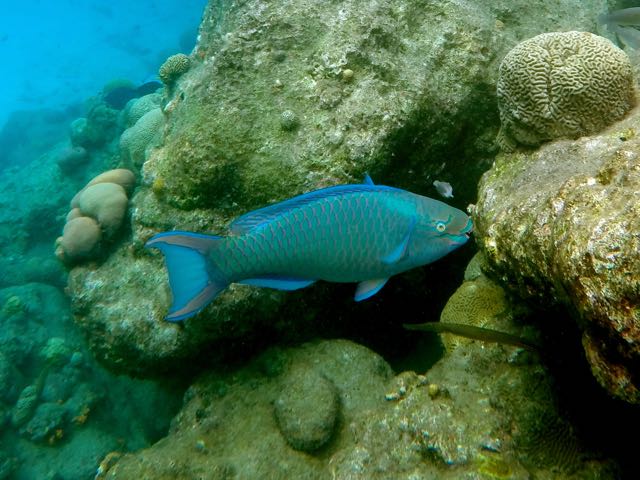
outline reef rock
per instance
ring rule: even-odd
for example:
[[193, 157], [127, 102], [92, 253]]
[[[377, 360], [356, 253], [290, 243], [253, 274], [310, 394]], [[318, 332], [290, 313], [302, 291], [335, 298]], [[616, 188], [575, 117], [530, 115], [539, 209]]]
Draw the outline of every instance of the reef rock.
[[[535, 478], [573, 479], [582, 478], [617, 478], [610, 474], [611, 463], [602, 458], [595, 462], [557, 411], [549, 381], [542, 367], [521, 349], [477, 343], [452, 351], [424, 376], [409, 371], [392, 378], [390, 368], [383, 359], [366, 348], [344, 340], [321, 341], [292, 349], [267, 351], [244, 369], [223, 375], [208, 372], [186, 391], [182, 410], [176, 417], [168, 436], [150, 448], [122, 456], [98, 479], [151, 478], [161, 480], [175, 478], [295, 478], [316, 479], [335, 478], [361, 480], [380, 479], [415, 479], [505, 478], [516, 480]], [[310, 424], [327, 425], [320, 450], [301, 451], [282, 428], [278, 403], [285, 400], [300, 412], [301, 429], [309, 426], [308, 420], [322, 411], [324, 420]], [[300, 410], [304, 391], [308, 393], [305, 413]], [[320, 385], [311, 385], [318, 378]]]
[[509, 287], [524, 297], [545, 306], [563, 305], [572, 313], [582, 333], [583, 345], [594, 375], [610, 393], [630, 403], [640, 403], [640, 384], [638, 368], [640, 353], [640, 153], [640, 113], [636, 108], [629, 117], [597, 135], [572, 141], [558, 141], [545, 145], [536, 151], [504, 154], [497, 157], [494, 167], [484, 175], [479, 187], [479, 196], [475, 212], [476, 238], [493, 272]]
[[[314, 304], [302, 302], [283, 315], [281, 308], [291, 294], [236, 285], [226, 290], [211, 306], [180, 328], [162, 321], [170, 299], [162, 258], [143, 249], [144, 242], [159, 231], [176, 229], [223, 234], [231, 219], [248, 211], [306, 191], [335, 184], [361, 182], [365, 171], [376, 181], [431, 196], [438, 195], [431, 183], [436, 179], [449, 182], [456, 190], [454, 205], [463, 209], [474, 197], [477, 180], [490, 165], [499, 124], [495, 93], [498, 65], [510, 47], [540, 31], [555, 29], [589, 29], [607, 3], [601, 0], [562, 2], [556, 5], [534, 5], [524, 0], [488, 8], [485, 2], [418, 2], [405, 0], [321, 2], [298, 0], [267, 2], [252, 0], [244, 2], [210, 2], [204, 13], [198, 44], [190, 57], [190, 68], [175, 81], [160, 112], [152, 109], [120, 137], [123, 160], [136, 167], [142, 165], [143, 186], [132, 200], [132, 243], [123, 243], [117, 255], [94, 270], [82, 268], [71, 274], [70, 291], [78, 312], [77, 319], [107, 364], [120, 370], [152, 371], [159, 365], [180, 365], [176, 358], [184, 359], [217, 341], [219, 351], [228, 351], [234, 340], [265, 327], [286, 333], [297, 328], [291, 322], [310, 317], [328, 303], [326, 296]], [[140, 123], [147, 124], [147, 116], [167, 123], [138, 133]], [[295, 295], [306, 300], [320, 285]], [[160, 130], [161, 139], [153, 138], [151, 149], [147, 140]]]
[[85, 169], [89, 159], [87, 151], [83, 146], [77, 146], [73, 147], [69, 146], [59, 151], [57, 156], [56, 161], [62, 172], [68, 175], [78, 174], [84, 167]]

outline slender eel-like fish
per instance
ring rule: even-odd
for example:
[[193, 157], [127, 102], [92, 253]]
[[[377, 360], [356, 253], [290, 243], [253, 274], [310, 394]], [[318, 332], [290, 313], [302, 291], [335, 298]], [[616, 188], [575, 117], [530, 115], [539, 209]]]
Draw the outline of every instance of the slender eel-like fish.
[[464, 324], [456, 323], [430, 322], [421, 324], [404, 324], [404, 328], [408, 330], [417, 330], [431, 332], [440, 334], [447, 333], [485, 342], [497, 343], [515, 346], [534, 351], [540, 351], [542, 346], [532, 340], [496, 330], [487, 328]]
[[179, 321], [197, 314], [232, 282], [286, 290], [302, 289], [318, 280], [337, 282], [359, 282], [355, 296], [357, 302], [377, 293], [392, 275], [433, 262], [465, 243], [472, 229], [472, 219], [465, 213], [442, 202], [388, 186], [375, 185], [367, 175], [365, 183], [335, 186], [307, 193], [242, 215], [230, 224], [231, 236], [223, 237], [180, 231], [164, 232], [152, 237], [145, 246], [160, 249], [165, 256], [173, 298], [166, 320]]

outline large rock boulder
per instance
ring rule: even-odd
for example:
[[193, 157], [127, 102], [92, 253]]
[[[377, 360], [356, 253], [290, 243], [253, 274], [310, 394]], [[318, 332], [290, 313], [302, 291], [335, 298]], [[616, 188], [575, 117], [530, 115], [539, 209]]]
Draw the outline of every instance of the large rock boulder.
[[572, 141], [555, 141], [535, 151], [499, 155], [492, 169], [485, 174], [480, 184], [478, 201], [475, 210], [476, 238], [494, 273], [507, 285], [526, 298], [548, 307], [554, 304], [567, 307], [580, 329], [585, 352], [597, 380], [615, 396], [632, 403], [640, 403], [640, 383], [637, 366], [640, 356], [640, 174], [638, 165], [640, 113], [636, 108], [629, 117], [597, 135]]

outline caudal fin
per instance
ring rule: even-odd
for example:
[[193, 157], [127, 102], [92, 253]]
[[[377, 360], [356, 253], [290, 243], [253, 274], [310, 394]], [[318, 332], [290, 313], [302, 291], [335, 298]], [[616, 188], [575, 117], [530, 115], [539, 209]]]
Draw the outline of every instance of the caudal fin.
[[182, 231], [173, 231], [158, 234], [154, 236], [145, 244], [145, 248], [157, 248], [164, 254], [173, 298], [172, 304], [166, 317], [167, 321], [180, 321], [195, 315], [205, 307], [223, 290], [228, 286], [227, 282], [220, 278], [214, 278], [216, 273], [211, 270], [211, 266], [207, 259], [211, 249], [217, 242], [221, 241], [221, 237]]

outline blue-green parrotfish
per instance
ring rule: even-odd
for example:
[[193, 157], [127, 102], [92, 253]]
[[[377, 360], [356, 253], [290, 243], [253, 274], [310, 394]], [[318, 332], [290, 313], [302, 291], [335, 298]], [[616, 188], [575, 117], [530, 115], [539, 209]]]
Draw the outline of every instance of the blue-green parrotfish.
[[337, 282], [358, 282], [354, 300], [360, 301], [375, 295], [391, 276], [435, 261], [464, 244], [468, 239], [473, 227], [471, 218], [465, 213], [442, 202], [393, 187], [375, 185], [367, 175], [364, 183], [334, 186], [310, 192], [242, 215], [231, 223], [229, 236], [224, 237], [181, 231], [162, 232], [152, 237], [145, 246], [161, 250], [165, 257], [173, 299], [166, 320], [181, 321], [198, 313], [231, 283], [237, 283], [286, 290], [294, 290], [306, 287], [318, 280]]

